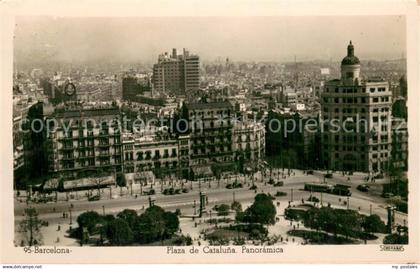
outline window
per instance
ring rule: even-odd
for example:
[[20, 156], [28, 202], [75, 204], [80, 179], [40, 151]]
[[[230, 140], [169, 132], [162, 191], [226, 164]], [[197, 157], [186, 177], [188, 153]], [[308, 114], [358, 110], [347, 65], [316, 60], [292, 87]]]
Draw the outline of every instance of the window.
[[378, 101], [379, 101], [377, 97], [376, 97], [374, 98], [373, 99], [373, 103], [378, 103]]
[[370, 88], [370, 93], [374, 93], [375, 92], [375, 88]]

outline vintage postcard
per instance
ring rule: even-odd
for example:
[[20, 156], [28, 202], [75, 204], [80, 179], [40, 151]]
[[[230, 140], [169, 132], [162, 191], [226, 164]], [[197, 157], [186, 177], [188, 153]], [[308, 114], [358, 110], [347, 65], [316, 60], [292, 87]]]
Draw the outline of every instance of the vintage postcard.
[[271, 1], [78, 1], [69, 3], [49, 1], [0, 1], [1, 53], [0, 72], [2, 112], [1, 149], [1, 263], [390, 263], [419, 263], [419, 131], [417, 122], [419, 93], [418, 7], [416, 1], [337, 1], [291, 2]]

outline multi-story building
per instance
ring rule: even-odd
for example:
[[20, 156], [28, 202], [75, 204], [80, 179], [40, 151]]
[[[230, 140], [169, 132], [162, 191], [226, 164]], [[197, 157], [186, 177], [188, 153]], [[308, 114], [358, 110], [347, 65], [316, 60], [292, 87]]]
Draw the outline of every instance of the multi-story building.
[[190, 166], [211, 164], [212, 163], [229, 163], [233, 161], [233, 146], [232, 148], [233, 125], [231, 118], [233, 115], [233, 107], [229, 102], [225, 101], [226, 102], [204, 103], [186, 103], [184, 112], [185, 117], [188, 121], [188, 130], [190, 134], [190, 150]]
[[318, 111], [312, 112], [295, 112], [284, 110], [275, 110], [269, 111], [266, 124], [266, 154], [277, 165], [285, 167], [304, 169], [313, 168], [318, 167], [320, 158], [319, 148], [320, 144], [318, 122], [319, 124], [319, 115]]
[[153, 66], [153, 90], [155, 91], [178, 95], [184, 95], [188, 93], [199, 89], [200, 75], [200, 65], [199, 56], [190, 54], [185, 48], [182, 55], [177, 55], [176, 49], [173, 49], [171, 56], [167, 53], [159, 55], [158, 59], [158, 63]]
[[258, 164], [259, 161], [262, 160], [265, 154], [265, 127], [262, 123], [256, 122], [251, 122], [246, 121], [242, 122], [239, 122], [234, 126], [233, 131], [233, 149], [236, 161], [242, 159], [246, 162], [254, 164]]
[[394, 168], [398, 168], [407, 171], [408, 169], [408, 135], [407, 122], [402, 118], [396, 118], [394, 117], [392, 121], [392, 151], [391, 149], [392, 163]]
[[122, 153], [121, 144], [121, 136], [119, 124], [120, 116], [119, 110], [117, 106], [106, 104], [108, 105], [82, 106], [78, 105], [62, 107], [57, 107], [51, 116], [58, 122], [64, 122], [63, 126], [58, 126], [55, 133], [48, 133], [49, 144], [53, 150], [49, 157], [49, 171], [54, 174], [58, 174], [64, 178], [76, 178], [86, 176], [97, 173], [102, 171], [106, 173], [113, 172], [121, 172]]
[[38, 129], [30, 131], [27, 137], [25, 151], [29, 161], [33, 165], [29, 169], [30, 173], [40, 169], [39, 176], [49, 175], [64, 179], [73, 179], [102, 173], [116, 173], [121, 172], [122, 155], [120, 131], [119, 125], [120, 115], [118, 107], [109, 104], [103, 105], [88, 106], [75, 103], [62, 104], [52, 108], [46, 104], [38, 103], [32, 110], [29, 124], [34, 121], [43, 122], [42, 132], [36, 133]]
[[179, 149], [178, 140], [174, 137], [172, 137], [167, 133], [158, 132], [154, 135], [149, 135], [145, 136], [134, 134], [125, 134], [123, 137], [124, 161], [124, 173], [137, 173], [137, 174], [150, 171], [160, 178], [171, 175], [178, 176], [179, 158]]
[[[347, 56], [341, 61], [341, 78], [326, 82], [324, 91], [321, 95], [321, 103], [322, 109], [321, 113], [323, 125], [322, 142], [322, 156], [324, 165], [330, 169], [337, 170], [366, 171], [370, 172], [381, 171], [387, 167], [391, 151], [391, 116], [392, 94], [386, 81], [379, 79], [362, 79], [360, 72], [360, 61], [354, 54], [354, 47], [351, 42], [347, 48]], [[340, 129], [333, 127], [339, 122]]]

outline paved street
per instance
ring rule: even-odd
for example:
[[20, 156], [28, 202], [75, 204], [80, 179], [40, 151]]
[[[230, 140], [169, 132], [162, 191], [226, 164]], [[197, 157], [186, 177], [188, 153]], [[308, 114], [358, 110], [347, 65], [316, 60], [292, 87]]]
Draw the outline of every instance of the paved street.
[[[135, 197], [130, 195], [130, 191], [126, 191], [124, 196], [110, 199], [109, 190], [104, 188], [103, 199], [96, 201], [89, 201], [85, 199], [74, 200], [35, 204], [29, 204], [36, 208], [39, 213], [39, 218], [49, 223], [49, 231], [61, 225], [68, 228], [72, 221], [72, 228], [77, 226], [76, 220], [78, 215], [86, 211], [91, 210], [107, 214], [115, 214], [127, 208], [141, 211], [148, 207], [149, 197], [144, 195]], [[311, 193], [303, 190], [304, 182], [322, 182], [324, 173], [316, 170], [313, 175], [306, 175], [301, 171], [295, 170], [291, 176], [284, 179], [284, 187], [274, 187], [266, 183], [269, 179], [262, 180], [260, 172], [254, 176], [254, 181], [258, 188], [256, 192], [264, 192], [274, 195], [278, 191], [286, 192], [288, 196], [276, 197], [276, 203], [279, 202], [282, 208], [287, 206], [293, 195], [292, 205], [301, 203], [302, 199], [306, 200]], [[351, 180], [347, 180], [348, 176], [335, 173], [333, 179], [327, 179], [328, 183], [334, 184], [339, 183], [351, 185], [352, 195], [349, 199], [349, 208], [357, 210], [364, 214], [372, 213], [377, 214], [386, 222], [386, 199], [356, 190], [356, 186], [364, 182], [364, 174], [350, 176]], [[248, 190], [252, 180], [248, 177], [241, 177], [238, 181], [243, 182], [245, 187], [238, 189], [225, 189], [226, 182], [233, 182], [235, 179], [222, 180], [218, 185], [217, 181], [209, 183], [201, 183], [201, 189], [208, 195], [208, 210], [215, 205], [225, 203], [230, 204], [234, 199], [246, 206], [252, 203], [253, 199], [256, 194], [254, 190]], [[198, 212], [199, 190], [199, 182], [193, 182], [193, 189], [187, 193], [172, 195], [164, 195], [158, 192], [154, 197], [156, 205], [168, 210], [180, 209], [184, 216], [194, 216], [194, 200], [196, 200], [196, 212]], [[344, 203], [348, 198], [324, 193], [313, 193], [317, 198], [321, 199], [324, 205], [330, 203], [332, 206], [346, 208]], [[24, 210], [26, 203], [17, 202], [15, 208], [15, 220], [16, 226], [24, 217]], [[402, 224], [407, 218], [405, 214], [397, 212], [396, 217], [396, 222]], [[70, 204], [72, 204], [71, 217], [63, 218], [63, 212], [70, 213]], [[64, 237], [65, 228], [60, 234]], [[190, 183], [183, 185], [190, 187]], [[113, 190], [114, 194], [119, 191]], [[181, 223], [186, 221], [181, 219]]]

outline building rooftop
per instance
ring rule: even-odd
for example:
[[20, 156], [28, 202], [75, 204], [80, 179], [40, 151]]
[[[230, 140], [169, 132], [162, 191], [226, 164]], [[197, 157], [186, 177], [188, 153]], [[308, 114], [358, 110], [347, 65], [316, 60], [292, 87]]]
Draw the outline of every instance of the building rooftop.
[[192, 103], [186, 103], [185, 105], [187, 109], [192, 110], [211, 109], [218, 109], [222, 108], [229, 109], [233, 109], [233, 105], [228, 101], [224, 101], [220, 102], [216, 102], [206, 103], [202, 102]]

